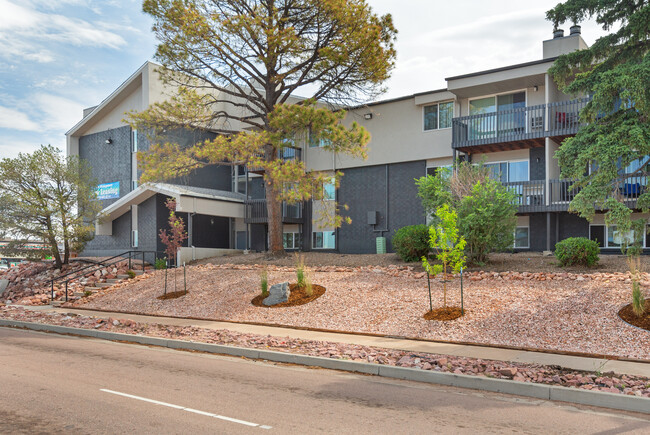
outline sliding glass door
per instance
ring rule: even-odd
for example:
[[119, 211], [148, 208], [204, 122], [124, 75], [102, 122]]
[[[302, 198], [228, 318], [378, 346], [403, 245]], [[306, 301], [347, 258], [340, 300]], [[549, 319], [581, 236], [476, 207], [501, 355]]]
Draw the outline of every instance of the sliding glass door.
[[477, 140], [521, 133], [525, 132], [525, 121], [526, 115], [524, 111], [513, 111], [513, 109], [523, 108], [526, 104], [526, 99], [525, 92], [516, 92], [518, 93], [507, 94], [476, 99], [469, 102], [469, 113], [477, 118], [470, 120], [469, 140]]

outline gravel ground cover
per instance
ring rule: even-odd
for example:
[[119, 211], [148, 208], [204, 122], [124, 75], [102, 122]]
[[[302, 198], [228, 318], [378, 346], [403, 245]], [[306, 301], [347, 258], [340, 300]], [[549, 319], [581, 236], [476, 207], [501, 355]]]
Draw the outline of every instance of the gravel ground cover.
[[[606, 272], [628, 272], [625, 256], [612, 254], [601, 255], [599, 263], [591, 268], [577, 266], [565, 268], [560, 268], [557, 264], [557, 259], [553, 256], [545, 256], [538, 252], [522, 252], [520, 253], [490, 253], [490, 261], [485, 266], [469, 266], [468, 271], [476, 271], [485, 270], [495, 272], [513, 271], [534, 273], [539, 272], [550, 272], [559, 273], [566, 272], [583, 273]], [[301, 253], [305, 259], [305, 263], [310, 266], [336, 266], [353, 267], [376, 266], [410, 266], [419, 271], [424, 271], [419, 263], [404, 263], [396, 253], [380, 254], [344, 254], [320, 252], [307, 252]], [[291, 254], [278, 258], [262, 253], [250, 253], [238, 255], [224, 256], [200, 260], [194, 264], [244, 264], [248, 265], [261, 264], [280, 266], [295, 266], [296, 258]], [[641, 256], [642, 270], [650, 270], [650, 256]]]
[[[618, 317], [617, 311], [629, 302], [631, 292], [628, 274], [618, 273], [570, 274], [504, 272], [500, 273], [472, 272], [464, 278], [464, 298], [466, 315], [454, 321], [445, 322], [424, 320], [422, 315], [429, 310], [426, 275], [406, 266], [349, 268], [343, 267], [315, 267], [311, 272], [313, 283], [325, 286], [327, 290], [323, 296], [306, 305], [269, 310], [253, 306], [250, 301], [259, 291], [260, 265], [201, 265], [187, 269], [189, 295], [165, 302], [156, 298], [163, 292], [164, 272], [159, 271], [116, 285], [88, 298], [76, 302], [73, 306], [124, 312], [271, 324], [459, 342], [506, 346], [529, 349], [575, 352], [645, 360], [650, 360], [650, 332], [630, 326]], [[269, 267], [269, 284], [296, 280], [291, 267]], [[460, 280], [456, 276], [448, 286], [448, 305], [460, 305]], [[441, 283], [432, 280], [433, 307], [442, 306]], [[641, 286], [650, 287], [650, 275], [646, 274]]]
[[212, 330], [194, 327], [180, 327], [158, 324], [139, 323], [128, 319], [100, 319], [88, 316], [30, 311], [15, 307], [0, 307], [0, 317], [8, 319], [73, 327], [142, 335], [270, 350], [336, 359], [340, 359], [428, 370], [527, 382], [555, 385], [645, 397], [650, 397], [650, 379], [636, 376], [618, 375], [612, 372], [604, 373], [568, 370], [557, 367], [442, 355], [427, 353], [417, 353], [381, 348], [339, 343], [240, 333], [227, 330]]

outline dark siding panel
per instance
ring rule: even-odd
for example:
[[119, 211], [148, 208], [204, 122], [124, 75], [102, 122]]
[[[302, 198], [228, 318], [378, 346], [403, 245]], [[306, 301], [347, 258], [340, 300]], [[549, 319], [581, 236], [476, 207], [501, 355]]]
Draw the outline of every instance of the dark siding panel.
[[[530, 180], [545, 180], [546, 176], [545, 171], [545, 148], [531, 148], [529, 157], [530, 173]], [[539, 162], [536, 160], [539, 159]]]
[[[415, 179], [424, 176], [426, 171], [426, 165], [425, 161], [404, 163], [388, 165], [388, 180], [386, 178], [386, 165], [346, 169], [338, 192], [340, 205], [347, 204], [350, 208], [343, 214], [352, 218], [352, 225], [343, 224], [339, 231], [339, 251], [343, 253], [376, 253], [376, 245], [375, 238], [381, 234], [378, 230], [387, 230], [382, 233], [388, 240], [388, 249], [390, 250], [390, 239], [396, 230], [404, 226], [424, 223], [425, 219], [423, 210], [417, 194]], [[367, 224], [367, 216], [370, 211], [378, 211], [378, 220], [375, 226]], [[386, 185], [388, 181], [388, 202], [386, 196]], [[388, 229], [387, 224], [386, 208], [388, 204]]]
[[156, 215], [156, 197], [154, 196], [141, 203], [138, 208], [138, 234], [139, 250], [157, 250], [157, 243], [158, 233]]
[[230, 226], [228, 217], [221, 217], [196, 214], [193, 218], [193, 243], [195, 247], [208, 248], [229, 248], [230, 241], [229, 232]]
[[112, 256], [126, 251], [131, 250], [131, 213], [127, 212], [112, 222], [112, 236], [97, 236], [87, 244], [82, 254], [84, 256]]
[[[120, 198], [131, 191], [131, 130], [129, 126], [123, 127], [79, 137], [79, 156], [92, 167], [92, 175], [98, 184], [120, 182]], [[102, 200], [102, 207], [107, 207], [118, 199]], [[112, 144], [105, 144], [106, 139], [111, 139]]]

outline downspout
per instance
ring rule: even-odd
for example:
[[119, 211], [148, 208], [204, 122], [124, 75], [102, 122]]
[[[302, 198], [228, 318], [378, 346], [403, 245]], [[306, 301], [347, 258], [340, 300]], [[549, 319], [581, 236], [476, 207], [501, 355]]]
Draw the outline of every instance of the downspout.
[[[249, 243], [249, 230], [250, 224], [245, 222], [245, 233], [246, 231], [245, 240], [245, 253], [249, 253], [248, 252], [250, 248]], [[248, 166], [245, 166], [245, 194], [246, 200], [249, 200], [249, 191], [248, 187], [249, 183]], [[244, 220], [246, 220], [247, 206], [245, 203], [244, 212], [245, 210], [244, 216]]]

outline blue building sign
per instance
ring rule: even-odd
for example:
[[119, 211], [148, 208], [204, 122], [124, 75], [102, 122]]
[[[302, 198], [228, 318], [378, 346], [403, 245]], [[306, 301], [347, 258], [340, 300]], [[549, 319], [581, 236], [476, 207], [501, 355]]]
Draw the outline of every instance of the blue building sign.
[[106, 183], [98, 185], [96, 190], [97, 194], [97, 198], [100, 200], [112, 199], [116, 199], [120, 197], [120, 185], [119, 180], [118, 182]]

